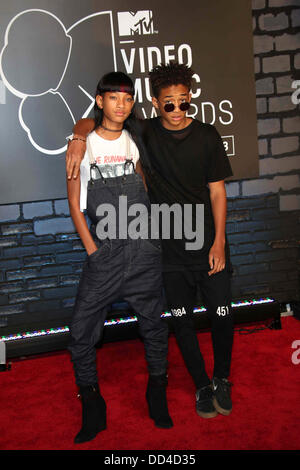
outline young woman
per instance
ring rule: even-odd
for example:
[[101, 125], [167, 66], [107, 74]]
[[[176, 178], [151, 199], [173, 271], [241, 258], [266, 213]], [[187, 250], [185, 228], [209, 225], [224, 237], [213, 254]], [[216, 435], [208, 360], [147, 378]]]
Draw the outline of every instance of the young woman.
[[[72, 218], [88, 255], [83, 267], [70, 329], [71, 339], [69, 348], [74, 366], [75, 378], [82, 401], [82, 427], [75, 439], [76, 443], [85, 442], [92, 439], [102, 430], [106, 428], [106, 403], [100, 393], [97, 374], [95, 345], [101, 337], [109, 306], [121, 298], [129, 303], [137, 315], [140, 332], [144, 342], [146, 360], [148, 365], [149, 377], [146, 395], [150, 416], [158, 427], [169, 428], [173, 425], [169, 415], [166, 401], [168, 330], [160, 315], [163, 311], [161, 253], [159, 240], [131, 237], [126, 233], [131, 220], [127, 213], [121, 213], [120, 197], [126, 197], [127, 204], [142, 204], [146, 209], [150, 206], [139, 163], [139, 151], [130, 131], [135, 119], [132, 112], [134, 104], [134, 87], [130, 77], [120, 72], [113, 72], [102, 77], [97, 86], [95, 101], [95, 128], [87, 137], [87, 150], [80, 166], [80, 179], [67, 180], [69, 206]], [[104, 203], [115, 210], [115, 225], [104, 240], [99, 240], [97, 234], [103, 233], [103, 218], [99, 210]], [[86, 211], [91, 223], [89, 228], [83, 211]], [[123, 219], [127, 221], [127, 225], [122, 224]], [[151, 233], [150, 226], [147, 233]]]

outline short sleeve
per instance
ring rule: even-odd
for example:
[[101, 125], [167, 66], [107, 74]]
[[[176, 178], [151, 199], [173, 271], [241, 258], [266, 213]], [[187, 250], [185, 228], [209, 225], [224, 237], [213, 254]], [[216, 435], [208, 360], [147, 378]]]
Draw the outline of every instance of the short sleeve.
[[128, 142], [129, 144], [129, 151], [127, 157], [128, 157], [133, 160], [134, 166], [135, 168], [136, 166], [136, 164], [139, 159], [139, 152], [138, 148], [136, 144], [129, 133], [127, 132], [129, 131], [125, 131], [124, 133], [126, 141], [126, 147]]
[[207, 171], [207, 182], [216, 182], [227, 178], [233, 175], [232, 169], [227, 155], [224, 147], [223, 140], [214, 126], [209, 126], [208, 138], [207, 155], [208, 160]]
[[131, 141], [131, 154], [133, 159], [134, 165], [136, 168], [136, 164], [139, 159], [139, 151], [134, 141], [132, 139]]

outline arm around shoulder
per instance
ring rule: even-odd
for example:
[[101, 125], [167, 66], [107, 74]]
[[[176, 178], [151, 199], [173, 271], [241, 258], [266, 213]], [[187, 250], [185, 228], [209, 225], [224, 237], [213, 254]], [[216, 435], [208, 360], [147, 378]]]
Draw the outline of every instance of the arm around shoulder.
[[95, 122], [94, 119], [90, 118], [83, 118], [76, 122], [76, 123], [73, 128], [73, 134], [77, 136], [79, 136], [85, 139], [89, 133], [93, 130], [95, 126]]

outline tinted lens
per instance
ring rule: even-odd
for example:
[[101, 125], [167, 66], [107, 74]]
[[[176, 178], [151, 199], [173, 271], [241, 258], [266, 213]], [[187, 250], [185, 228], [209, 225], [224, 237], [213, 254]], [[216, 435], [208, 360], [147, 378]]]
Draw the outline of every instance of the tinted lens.
[[189, 109], [190, 105], [190, 103], [188, 102], [184, 102], [182, 103], [181, 103], [179, 107], [181, 111], [187, 111]]
[[170, 113], [168, 112], [172, 112], [175, 108], [174, 104], [172, 103], [169, 103], [165, 104], [164, 108], [165, 112]]
[[[166, 103], [164, 107], [165, 112], [169, 113], [170, 112], [174, 111], [175, 107], [176, 106], [172, 103]], [[187, 111], [189, 109], [190, 105], [190, 103], [188, 102], [184, 102], [180, 104], [179, 109], [182, 111]]]

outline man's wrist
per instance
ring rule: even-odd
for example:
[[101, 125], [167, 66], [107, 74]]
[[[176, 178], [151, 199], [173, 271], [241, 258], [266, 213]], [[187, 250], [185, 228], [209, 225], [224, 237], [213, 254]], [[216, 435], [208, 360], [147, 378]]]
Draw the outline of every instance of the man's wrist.
[[214, 244], [221, 245], [221, 246], [225, 246], [226, 241], [225, 238], [226, 237], [221, 236], [223, 237], [215, 237], [214, 242]]
[[86, 138], [82, 136], [75, 134], [72, 136], [73, 137], [68, 140], [73, 141], [81, 141], [86, 143]]

